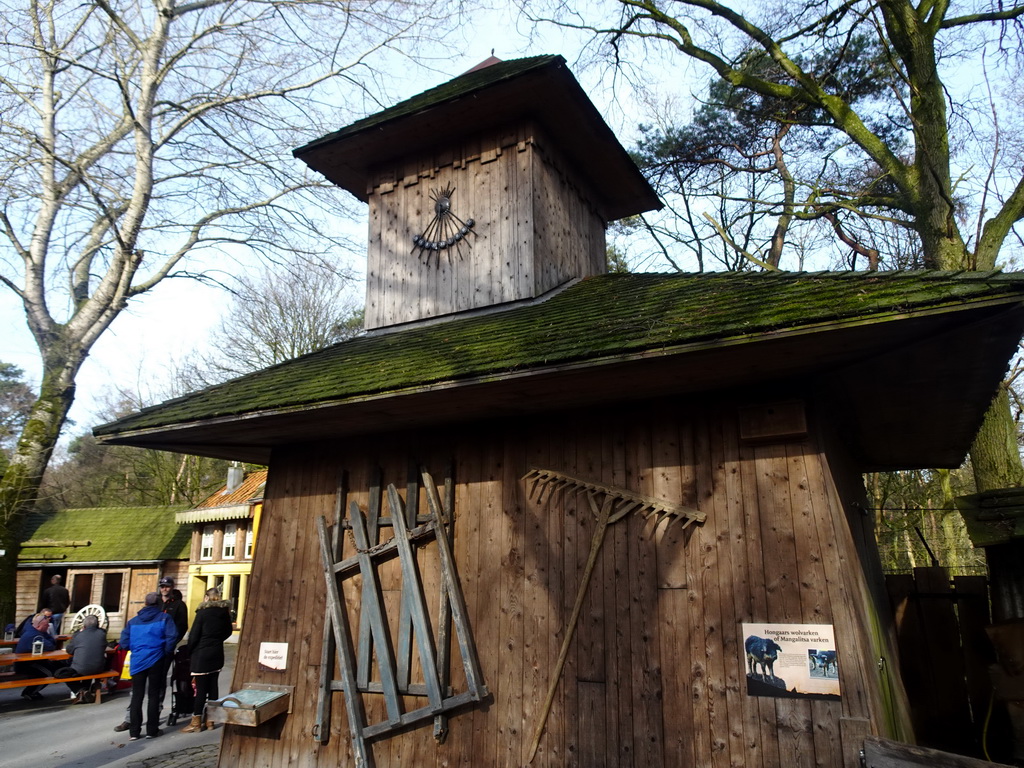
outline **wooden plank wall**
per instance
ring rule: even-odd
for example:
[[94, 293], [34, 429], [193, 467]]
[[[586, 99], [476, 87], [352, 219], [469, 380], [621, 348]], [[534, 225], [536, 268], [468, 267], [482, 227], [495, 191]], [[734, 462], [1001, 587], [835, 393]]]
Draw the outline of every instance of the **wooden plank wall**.
[[[530, 226], [529, 213], [520, 196], [529, 200], [530, 174], [519, 155], [529, 151], [530, 138], [524, 125], [519, 132], [482, 135], [437, 155], [409, 160], [381, 171], [369, 197], [370, 208], [367, 277], [366, 328], [372, 328], [436, 316], [525, 297], [522, 271], [529, 269], [532, 242], [520, 242], [507, 236], [515, 225]], [[476, 223], [466, 243], [432, 256], [428, 262], [412, 245], [412, 236], [422, 233], [434, 214], [431, 192], [452, 185], [452, 209], [463, 221], [473, 217]]]
[[[858, 648], [861, 655], [861, 664], [878, 664], [881, 686], [874, 691], [876, 699], [865, 704], [870, 710], [885, 712], [885, 732], [889, 737], [910, 743], [915, 741], [909, 701], [901, 672], [897, 635], [874, 534], [875, 519], [867, 498], [861, 475], [855, 462], [848, 453], [845, 437], [828, 422], [828, 402], [820, 401], [816, 415], [822, 442], [825, 446], [822, 459], [829, 492], [839, 500], [836, 506], [845, 511], [844, 525], [837, 527], [849, 537], [850, 565], [865, 577], [856, 583], [862, 594], [858, 597], [862, 604], [886, 607], [872, 616], [871, 632], [864, 645]], [[867, 732], [865, 723], [848, 718], [839, 725], [851, 734]]]
[[128, 620], [132, 618], [145, 606], [145, 595], [151, 592], [158, 591], [158, 583], [160, 576], [160, 567], [156, 565], [133, 568], [128, 583], [128, 596], [125, 614]]
[[16, 606], [14, 622], [16, 626], [26, 617], [33, 613], [38, 609], [43, 589], [42, 580], [42, 569], [38, 568], [31, 569], [18, 569], [16, 573]]
[[[109, 612], [107, 633], [109, 638], [116, 638], [128, 619], [132, 618], [144, 604], [145, 593], [156, 591], [159, 575], [157, 566], [117, 566], [108, 568], [94, 567], [79, 567], [75, 564], [68, 564], [66, 568], [65, 584], [70, 586], [77, 575], [91, 577], [89, 601], [99, 604], [102, 595], [103, 577], [105, 573], [123, 573], [121, 611]], [[17, 575], [17, 622], [36, 610], [40, 597], [39, 584], [42, 572], [38, 569], [20, 569]], [[64, 620], [64, 627], [68, 628], [75, 611], [69, 611]], [[170, 561], [171, 575], [175, 575], [174, 569], [185, 561]]]
[[[369, 236], [367, 278], [366, 325], [368, 329], [534, 297], [570, 279], [605, 272], [604, 223], [583, 200], [566, 175], [539, 154], [533, 127], [527, 123], [512, 128], [497, 130], [465, 141], [458, 147], [398, 163], [378, 172], [369, 192]], [[464, 243], [426, 259], [412, 245], [412, 236], [421, 234], [435, 213], [430, 192], [452, 185], [452, 209], [462, 220], [473, 218], [476, 224]]]
[[[293, 711], [253, 730], [229, 725], [224, 732], [220, 766], [329, 766], [353, 764], [342, 693], [334, 693], [330, 740], [325, 746], [312, 739], [325, 600], [314, 519], [332, 512], [338, 474], [347, 470], [350, 496], [365, 509], [371, 466], [381, 465], [384, 479], [403, 490], [410, 456], [424, 463], [439, 480], [448, 461], [455, 461], [457, 527], [454, 552], [490, 701], [452, 715], [447, 742], [435, 744], [429, 724], [372, 744], [377, 766], [524, 766], [596, 526], [584, 497], [569, 494], [541, 507], [526, 497], [521, 477], [535, 465], [700, 508], [708, 520], [688, 536], [653, 528], [635, 515], [613, 525], [608, 531], [536, 758], [535, 766], [745, 766], [855, 766], [862, 736], [886, 731], [876, 703], [881, 697], [869, 635], [865, 586], [846, 521], [814, 438], [779, 444], [743, 443], [734, 404], [702, 405], [697, 411], [665, 403], [639, 407], [440, 430], [436, 436], [406, 434], [280, 451], [272, 459], [265, 509], [233, 687], [249, 682], [296, 685]], [[740, 624], [752, 621], [835, 624], [843, 697], [839, 702], [756, 698], [747, 696]], [[260, 641], [289, 642], [287, 670], [261, 670], [255, 661]], [[367, 694], [364, 698], [371, 721], [383, 717], [383, 697]], [[397, 603], [397, 585], [384, 570], [380, 577], [393, 605]]]
[[605, 224], [587, 202], [590, 197], [588, 192], [575, 186], [576, 177], [557, 162], [555, 153], [547, 150], [547, 141], [541, 136], [536, 141], [532, 155], [533, 175], [534, 257], [536, 265], [532, 295], [539, 295], [573, 278], [605, 273], [607, 269]]

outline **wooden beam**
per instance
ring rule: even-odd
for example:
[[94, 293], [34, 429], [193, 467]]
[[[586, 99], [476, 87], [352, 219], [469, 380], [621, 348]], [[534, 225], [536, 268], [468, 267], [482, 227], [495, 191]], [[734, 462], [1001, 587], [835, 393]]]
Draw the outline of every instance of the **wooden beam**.
[[92, 545], [91, 540], [71, 540], [67, 541], [55, 540], [44, 540], [30, 540], [22, 543], [20, 548], [68, 548], [87, 547]]
[[923, 768], [1012, 768], [1005, 765], [939, 751], [923, 747], [900, 743], [869, 735], [864, 741], [864, 768], [913, 768], [919, 766]]
[[[333, 620], [328, 612], [323, 630], [319, 689], [315, 723], [312, 731], [314, 739], [321, 744], [328, 744], [330, 736], [330, 726], [332, 711], [331, 683], [333, 675], [335, 653], [336, 649], [332, 627]], [[347, 495], [347, 478], [343, 471], [338, 480], [335, 498], [333, 522], [331, 532], [331, 561], [339, 560], [342, 540], [341, 535], [342, 526], [340, 524], [344, 513], [344, 502]]]
[[329, 537], [327, 531], [325, 518], [321, 515], [317, 520], [318, 535], [322, 562], [326, 582], [328, 615], [332, 617], [332, 626], [341, 669], [342, 679], [345, 686], [346, 711], [352, 738], [352, 744], [357, 768], [370, 768], [374, 765], [372, 753], [367, 747], [363, 732], [365, 721], [365, 714], [361, 698], [356, 684], [353, 654], [350, 642], [350, 632], [344, 602], [341, 597], [334, 571]]

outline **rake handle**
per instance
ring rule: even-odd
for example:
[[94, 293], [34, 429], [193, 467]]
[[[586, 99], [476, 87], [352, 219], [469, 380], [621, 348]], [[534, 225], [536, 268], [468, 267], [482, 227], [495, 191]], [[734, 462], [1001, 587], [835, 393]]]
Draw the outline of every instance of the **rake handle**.
[[536, 754], [560, 679], [561, 674], [582, 608], [585, 596], [611, 517], [611, 512], [614, 499], [607, 496], [599, 511], [593, 497], [588, 494], [587, 497], [598, 520], [593, 536], [588, 560], [583, 574], [573, 610], [570, 618], [552, 679], [529, 752], [527, 763], [531, 763]]

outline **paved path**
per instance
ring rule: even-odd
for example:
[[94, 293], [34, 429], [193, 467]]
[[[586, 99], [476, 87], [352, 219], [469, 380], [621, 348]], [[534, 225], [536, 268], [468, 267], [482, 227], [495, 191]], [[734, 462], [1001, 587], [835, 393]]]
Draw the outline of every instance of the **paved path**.
[[[30, 701], [21, 698], [19, 689], [0, 691], [0, 768], [216, 768], [223, 727], [197, 733], [180, 733], [190, 720], [189, 715], [180, 716], [173, 727], [165, 724], [173, 702], [173, 695], [168, 691], [163, 708], [163, 734], [160, 738], [129, 741], [127, 732], [116, 732], [112, 729], [123, 720], [129, 697], [126, 690], [104, 697], [102, 704], [71, 705], [66, 685], [50, 685], [42, 690], [43, 699]], [[237, 645], [225, 644], [226, 666], [220, 677], [220, 693], [229, 693]]]
[[216, 768], [217, 763], [219, 744], [196, 746], [135, 762], [128, 763], [127, 768]]

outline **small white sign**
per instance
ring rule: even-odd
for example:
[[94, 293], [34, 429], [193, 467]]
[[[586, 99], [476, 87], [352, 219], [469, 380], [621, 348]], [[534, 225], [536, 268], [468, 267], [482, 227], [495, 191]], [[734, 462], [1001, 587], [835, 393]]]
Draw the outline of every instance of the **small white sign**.
[[260, 647], [259, 660], [259, 664], [267, 668], [275, 670], [285, 670], [287, 666], [288, 643], [261, 642]]

